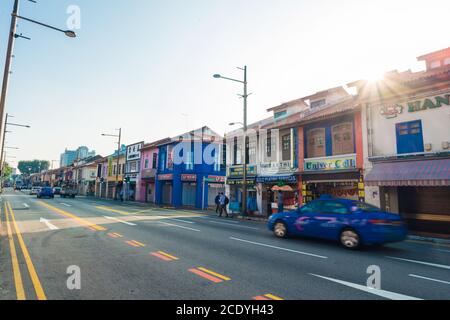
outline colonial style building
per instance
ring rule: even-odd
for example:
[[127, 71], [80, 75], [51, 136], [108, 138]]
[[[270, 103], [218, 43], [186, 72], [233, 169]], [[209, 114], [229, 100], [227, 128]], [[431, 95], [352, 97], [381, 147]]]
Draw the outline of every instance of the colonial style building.
[[222, 137], [207, 127], [203, 127], [197, 130], [182, 134], [158, 145], [158, 164], [156, 180], [155, 200], [156, 204], [174, 207], [190, 207], [200, 209], [205, 209], [214, 205], [214, 199], [218, 192], [224, 191], [225, 175], [225, 164], [223, 160], [222, 149]]
[[450, 48], [420, 56], [417, 60], [426, 62], [426, 70], [419, 72], [399, 72], [395, 71], [385, 74], [384, 79], [374, 83], [359, 81], [349, 84], [357, 88], [359, 101], [362, 105], [362, 119], [364, 148], [366, 193], [366, 201], [387, 210], [401, 214], [407, 220], [411, 230], [425, 234], [431, 233], [449, 237], [450, 231]]
[[144, 144], [141, 150], [140, 167], [140, 173], [137, 178], [136, 189], [136, 200], [142, 202], [155, 203], [155, 190], [156, 174], [158, 166], [158, 145], [162, 145], [171, 141], [168, 137], [164, 139], [149, 143]]

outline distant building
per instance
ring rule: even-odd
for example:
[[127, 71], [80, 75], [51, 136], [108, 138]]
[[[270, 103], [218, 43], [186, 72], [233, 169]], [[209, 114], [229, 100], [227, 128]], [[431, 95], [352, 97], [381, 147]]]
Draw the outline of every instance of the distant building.
[[85, 146], [80, 146], [78, 149], [74, 150], [70, 150], [66, 149], [64, 153], [61, 154], [60, 159], [60, 167], [64, 167], [73, 164], [76, 160], [80, 160], [95, 156], [96, 154], [94, 150], [89, 151], [89, 150], [90, 149]]

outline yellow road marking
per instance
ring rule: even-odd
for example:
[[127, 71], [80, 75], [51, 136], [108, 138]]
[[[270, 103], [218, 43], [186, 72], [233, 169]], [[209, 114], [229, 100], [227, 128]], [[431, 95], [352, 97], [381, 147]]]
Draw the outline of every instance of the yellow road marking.
[[101, 226], [99, 226], [68, 212], [65, 211], [50, 205], [42, 201], [37, 202], [55, 212], [60, 214], [71, 218], [76, 220], [82, 224], [87, 226], [88, 227], [92, 228], [97, 231], [103, 231], [107, 230], [107, 229]]
[[143, 247], [147, 246], [146, 245], [142, 243], [135, 240], [133, 240], [131, 241], [138, 245]]
[[30, 277], [32, 281], [38, 300], [46, 300], [46, 296], [43, 289], [36, 271], [33, 264], [27, 248], [23, 240], [22, 236], [15, 220], [14, 212], [11, 207], [9, 201], [7, 204], [13, 223], [14, 228], [21, 248], [23, 253]]
[[162, 251], [158, 251], [158, 253], [174, 260], [179, 260], [179, 258], [169, 254]]
[[14, 280], [16, 291], [17, 300], [26, 300], [26, 298], [23, 286], [22, 278], [18, 262], [16, 250], [12, 233], [9, 219], [8, 214], [8, 209], [5, 201], [4, 207], [6, 220], [6, 221], [10, 250], [11, 257], [13, 270]]
[[122, 237], [124, 236], [118, 233], [111, 233], [113, 234], [120, 238], [124, 238]]
[[232, 279], [230, 278], [225, 276], [217, 273], [215, 272], [202, 267], [198, 267], [199, 270], [203, 271], [219, 278], [223, 280], [228, 281]]
[[283, 299], [277, 296], [270, 294], [265, 294], [264, 296], [273, 300], [283, 300]]

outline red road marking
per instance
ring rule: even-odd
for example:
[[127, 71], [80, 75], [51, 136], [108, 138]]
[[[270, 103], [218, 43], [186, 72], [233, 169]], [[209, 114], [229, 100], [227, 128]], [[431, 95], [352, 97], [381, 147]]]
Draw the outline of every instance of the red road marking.
[[166, 261], [172, 261], [174, 260], [170, 258], [160, 254], [156, 252], [154, 252], [150, 254], [152, 255], [159, 258], [160, 259]]
[[194, 268], [187, 270], [195, 274], [199, 275], [199, 276], [211, 281], [217, 283], [223, 282], [224, 281], [220, 279], [210, 275], [197, 269]]
[[126, 241], [124, 242], [131, 246], [135, 247], [139, 247], [140, 246], [132, 241]]

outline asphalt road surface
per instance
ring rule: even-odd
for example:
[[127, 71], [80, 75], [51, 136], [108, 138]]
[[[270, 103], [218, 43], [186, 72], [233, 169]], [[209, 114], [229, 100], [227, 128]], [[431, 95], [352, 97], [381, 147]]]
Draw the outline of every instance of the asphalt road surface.
[[269, 299], [450, 299], [450, 245], [430, 243], [410, 240], [385, 246], [352, 251], [340, 247], [337, 243], [312, 239], [276, 239], [263, 223], [222, 218], [196, 211], [163, 209], [81, 197], [74, 199], [39, 199], [21, 192], [7, 191], [2, 195], [0, 255], [0, 300], [29, 299], [153, 299], [234, 300]]

